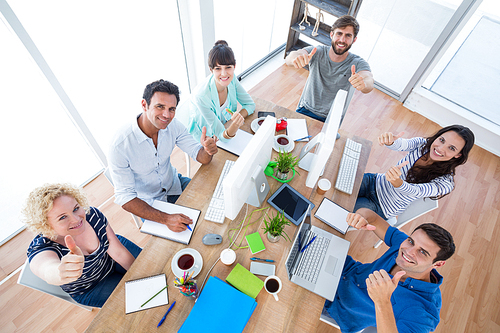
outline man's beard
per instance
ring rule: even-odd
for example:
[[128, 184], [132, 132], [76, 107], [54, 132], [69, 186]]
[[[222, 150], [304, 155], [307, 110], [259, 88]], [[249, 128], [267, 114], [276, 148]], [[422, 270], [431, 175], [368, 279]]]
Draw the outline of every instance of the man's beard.
[[333, 49], [333, 50], [336, 55], [343, 55], [345, 53], [351, 48], [352, 44], [348, 45], [345, 49], [341, 50], [337, 50], [336, 45], [335, 47], [335, 43], [333, 40], [331, 44]]

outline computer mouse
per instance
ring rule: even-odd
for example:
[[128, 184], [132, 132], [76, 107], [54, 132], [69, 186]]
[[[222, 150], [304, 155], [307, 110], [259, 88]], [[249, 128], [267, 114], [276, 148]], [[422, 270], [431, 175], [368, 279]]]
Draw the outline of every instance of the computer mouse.
[[206, 234], [203, 238], [202, 240], [203, 244], [208, 245], [216, 245], [221, 243], [222, 241], [222, 236], [221, 236], [217, 234]]

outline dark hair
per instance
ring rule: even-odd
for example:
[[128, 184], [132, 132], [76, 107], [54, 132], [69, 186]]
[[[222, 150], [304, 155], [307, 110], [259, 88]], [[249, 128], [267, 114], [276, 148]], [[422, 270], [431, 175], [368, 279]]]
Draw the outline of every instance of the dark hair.
[[228, 45], [226, 41], [222, 40], [218, 40], [210, 51], [208, 57], [208, 65], [211, 70], [218, 65], [231, 65], [235, 66], [236, 63], [234, 54], [232, 50]]
[[449, 259], [454, 253], [456, 248], [454, 243], [453, 236], [445, 229], [438, 225], [434, 223], [424, 223], [415, 228], [412, 234], [419, 229], [424, 231], [427, 235], [433, 242], [437, 244], [440, 249], [436, 257], [433, 262], [442, 261]]
[[335, 29], [339, 28], [343, 29], [349, 26], [353, 27], [354, 34], [354, 38], [356, 38], [360, 27], [358, 21], [352, 16], [348, 15], [344, 15], [337, 19], [333, 24], [331, 29], [332, 33]]
[[146, 87], [143, 94], [143, 99], [146, 100], [148, 107], [150, 104], [153, 96], [155, 92], [163, 92], [167, 93], [171, 95], [175, 95], [178, 104], [180, 100], [179, 93], [180, 95], [179, 89], [176, 85], [168, 81], [160, 79], [149, 84]]
[[[454, 131], [465, 141], [465, 145], [460, 152], [461, 156], [452, 159], [448, 161], [436, 162], [424, 167], [420, 167], [413, 165], [409, 170], [407, 174], [406, 181], [409, 183], [427, 183], [440, 176], [449, 175], [454, 176], [456, 167], [463, 164], [467, 161], [469, 153], [473, 146], [475, 138], [473, 132], [467, 127], [459, 125], [451, 125], [441, 129], [431, 137], [426, 138], [427, 142], [421, 149], [422, 156], [430, 152], [430, 148], [434, 141], [443, 134], [450, 131]], [[437, 199], [441, 198], [447, 194], [432, 198]]]

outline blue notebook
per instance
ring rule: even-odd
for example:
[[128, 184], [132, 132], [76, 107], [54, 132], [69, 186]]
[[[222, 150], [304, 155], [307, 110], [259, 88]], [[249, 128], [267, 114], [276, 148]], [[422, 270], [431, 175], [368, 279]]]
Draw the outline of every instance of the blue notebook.
[[251, 316], [257, 304], [256, 300], [243, 293], [216, 277], [211, 276], [187, 318], [178, 332], [242, 332]]

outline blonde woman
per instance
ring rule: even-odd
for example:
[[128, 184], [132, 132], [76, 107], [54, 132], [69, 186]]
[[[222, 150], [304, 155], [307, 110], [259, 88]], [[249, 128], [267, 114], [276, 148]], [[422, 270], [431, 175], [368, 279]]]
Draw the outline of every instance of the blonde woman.
[[27, 228], [36, 234], [27, 251], [31, 269], [34, 274], [50, 284], [58, 285], [76, 301], [82, 304], [95, 307], [101, 307], [115, 288], [140, 252], [141, 248], [125, 238], [116, 235], [105, 217], [98, 209], [88, 206], [87, 200], [82, 190], [69, 184], [47, 184], [37, 188], [30, 193], [23, 211]]

